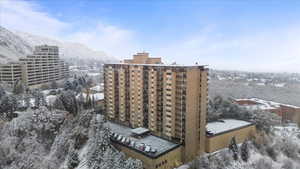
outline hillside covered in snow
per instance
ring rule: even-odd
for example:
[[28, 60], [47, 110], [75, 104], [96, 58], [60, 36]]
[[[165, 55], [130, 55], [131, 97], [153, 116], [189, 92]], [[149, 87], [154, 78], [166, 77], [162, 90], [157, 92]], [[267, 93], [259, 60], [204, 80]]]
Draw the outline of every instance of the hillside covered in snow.
[[19, 112], [19, 116], [11, 121], [4, 123], [0, 123], [0, 169], [13, 169], [17, 168], [28, 169], [69, 169], [73, 165], [79, 169], [105, 169], [110, 167], [119, 169], [126, 168], [139, 168], [141, 162], [131, 159], [126, 159], [124, 155], [109, 145], [109, 131], [102, 127], [104, 122], [101, 116], [95, 114], [91, 111], [84, 111], [76, 116], [71, 115], [66, 112], [57, 110], [49, 110], [45, 107], [38, 110], [30, 110], [23, 112]]
[[32, 53], [34, 46], [47, 44], [48, 45], [54, 45], [59, 46], [60, 50], [60, 56], [64, 59], [73, 59], [71, 58], [80, 59], [90, 59], [99, 61], [103, 62], [107, 62], [115, 60], [115, 58], [106, 54], [105, 52], [101, 51], [97, 51], [93, 50], [82, 44], [77, 43], [65, 42], [44, 37], [34, 35], [27, 33], [16, 31], [10, 31], [5, 28], [0, 26], [0, 63], [5, 63], [11, 61], [17, 61], [19, 57], [24, 57]]

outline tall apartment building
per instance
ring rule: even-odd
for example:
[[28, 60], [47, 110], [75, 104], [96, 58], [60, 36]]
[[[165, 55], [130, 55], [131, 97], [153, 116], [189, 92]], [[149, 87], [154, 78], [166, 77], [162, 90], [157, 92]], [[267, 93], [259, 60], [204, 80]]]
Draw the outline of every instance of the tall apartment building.
[[6, 64], [4, 65], [0, 65], [0, 72], [1, 76], [0, 80], [13, 85], [17, 80], [21, 80], [27, 86], [33, 86], [33, 87], [59, 80], [63, 79], [69, 76], [69, 72], [68, 67], [65, 62], [59, 59], [59, 50], [57, 46], [41, 45], [43, 46], [36, 46], [34, 51], [32, 55], [30, 55], [25, 58], [19, 58], [19, 62]]
[[156, 135], [183, 145], [183, 149], [182, 153], [183, 161], [190, 161], [196, 156], [204, 152], [205, 142], [205, 131], [207, 107], [208, 88], [207, 84], [208, 76], [208, 69], [203, 66], [196, 65], [192, 66], [166, 65], [162, 64], [161, 58], [149, 58], [149, 53], [137, 53], [132, 60], [124, 60], [124, 63], [114, 64], [106, 64], [104, 67], [104, 76], [106, 112], [108, 119], [129, 126], [133, 128], [142, 127], [148, 128], [152, 133]]

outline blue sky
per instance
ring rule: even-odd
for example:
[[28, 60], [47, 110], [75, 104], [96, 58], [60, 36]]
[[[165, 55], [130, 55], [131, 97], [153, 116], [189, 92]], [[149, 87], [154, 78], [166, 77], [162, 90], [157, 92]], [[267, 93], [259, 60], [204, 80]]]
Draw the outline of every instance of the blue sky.
[[185, 64], [192, 64], [196, 62], [207, 64], [212, 68], [223, 69], [234, 69], [250, 71], [295, 72], [300, 72], [300, 1], [266, 0], [246, 0], [242, 1], [234, 0], [203, 1], [157, 0], [125, 0], [35, 0], [28, 1], [2, 0], [2, 10], [0, 10], [1, 25], [14, 30], [18, 30], [62, 40], [82, 43], [96, 50], [101, 50], [120, 59], [128, 57], [136, 52], [144, 50], [155, 56], [162, 56], [166, 62], [174, 62]]

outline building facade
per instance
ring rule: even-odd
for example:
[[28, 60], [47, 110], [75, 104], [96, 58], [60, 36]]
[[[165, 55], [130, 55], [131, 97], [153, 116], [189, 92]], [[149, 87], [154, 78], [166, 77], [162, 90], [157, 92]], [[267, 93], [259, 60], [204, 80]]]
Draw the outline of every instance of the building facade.
[[22, 69], [21, 65], [17, 62], [13, 63], [3, 64], [0, 64], [0, 81], [5, 82], [11, 85], [13, 85], [20, 80], [22, 80]]
[[232, 139], [235, 138], [237, 144], [243, 143], [246, 140], [253, 138], [253, 136], [257, 136], [255, 124], [248, 122], [239, 120], [231, 119], [222, 119], [220, 120], [215, 122], [211, 122], [207, 124], [207, 130], [206, 147], [205, 151], [208, 153], [211, 153], [219, 150], [224, 148], [228, 148], [229, 145]]
[[207, 83], [208, 69], [203, 66], [195, 65], [193, 66], [163, 65], [160, 58], [149, 58], [149, 53], [137, 53], [132, 60], [125, 60], [124, 63], [114, 64], [106, 64], [104, 67], [105, 103], [107, 119], [126, 125], [133, 128], [142, 127], [148, 128], [154, 135], [162, 137], [166, 139], [174, 141], [183, 145], [182, 152], [182, 160], [186, 162], [191, 160], [196, 156], [204, 152], [205, 148], [205, 130], [207, 106], [207, 98], [208, 90]]
[[6, 64], [0, 66], [0, 72], [1, 76], [0, 80], [9, 84], [13, 85], [18, 80], [22, 80], [25, 86], [35, 87], [55, 81], [63, 79], [69, 76], [69, 72], [67, 64], [59, 58], [59, 48], [56, 46], [41, 45], [43, 46], [36, 46], [34, 51], [32, 55], [30, 55], [25, 58], [19, 58], [19, 62]]

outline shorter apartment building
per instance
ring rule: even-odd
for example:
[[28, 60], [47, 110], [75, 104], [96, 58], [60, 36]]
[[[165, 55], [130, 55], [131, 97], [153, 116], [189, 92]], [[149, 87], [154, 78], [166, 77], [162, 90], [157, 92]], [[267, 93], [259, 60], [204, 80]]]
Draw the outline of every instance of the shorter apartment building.
[[237, 144], [241, 143], [250, 138], [256, 135], [256, 129], [255, 124], [248, 122], [240, 120], [230, 119], [224, 119], [217, 121], [208, 123], [206, 127], [207, 128], [206, 139], [206, 146], [205, 150], [207, 153], [211, 153], [221, 149], [226, 148], [228, 147], [233, 137], [236, 139]]
[[235, 102], [241, 106], [246, 108], [250, 110], [259, 110], [266, 111], [270, 112], [275, 113], [281, 117], [283, 123], [289, 122], [298, 123], [296, 124], [300, 125], [300, 107], [286, 104], [270, 101], [265, 100], [256, 98], [251, 98], [249, 99], [235, 99]]
[[0, 82], [5, 82], [9, 84], [14, 85], [17, 81], [22, 80], [22, 72], [21, 65], [17, 62], [11, 62], [13, 63], [4, 64], [0, 64]]
[[181, 145], [165, 139], [151, 134], [150, 133], [149, 129], [139, 127], [134, 129], [130, 128], [126, 126], [111, 122], [107, 122], [108, 127], [112, 130], [111, 140], [113, 145], [119, 150], [123, 152], [128, 156], [137, 159], [141, 160], [143, 163], [143, 168], [148, 169], [168, 169], [177, 167], [182, 164], [181, 159]]
[[11, 63], [5, 64], [0, 65], [0, 81], [13, 85], [19, 80], [21, 80], [25, 86], [32, 87], [38, 87], [44, 84], [50, 83], [53, 81], [61, 80], [68, 77], [69, 75], [68, 65], [64, 61], [60, 60], [59, 55], [59, 48], [56, 46], [40, 45], [42, 46], [36, 46], [34, 51], [32, 55], [28, 55], [28, 56], [24, 58], [20, 58], [18, 62]]

